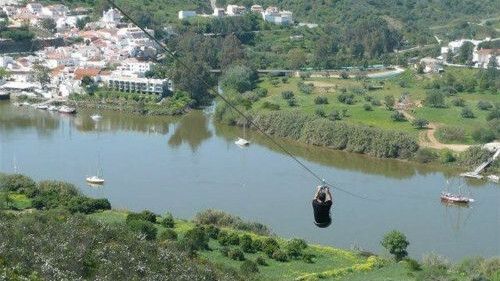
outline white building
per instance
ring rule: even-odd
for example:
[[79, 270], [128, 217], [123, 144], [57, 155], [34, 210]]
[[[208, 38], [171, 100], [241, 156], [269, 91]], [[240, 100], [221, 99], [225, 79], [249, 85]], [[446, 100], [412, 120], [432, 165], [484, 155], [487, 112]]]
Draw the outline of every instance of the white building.
[[213, 13], [213, 16], [217, 17], [221, 17], [225, 16], [225, 10], [222, 8], [216, 8]]
[[67, 15], [70, 11], [66, 6], [60, 4], [56, 4], [56, 5], [47, 6], [42, 8], [41, 14], [44, 16], [48, 17], [57, 18], [66, 17]]
[[281, 11], [281, 12], [275, 7], [268, 7], [262, 14], [264, 20], [275, 24], [284, 25], [289, 25], [293, 23], [293, 16], [292, 12], [288, 11]]
[[260, 13], [264, 12], [263, 7], [260, 5], [252, 5], [250, 10], [252, 10], [250, 11], [256, 13]]
[[226, 8], [227, 15], [232, 16], [238, 16], [243, 14], [246, 12], [246, 8], [244, 6], [232, 5], [227, 5], [227, 10]]
[[43, 6], [39, 3], [30, 3], [26, 5], [26, 7], [28, 10], [30, 12], [37, 15], [41, 13], [43, 8]]
[[118, 65], [117, 70], [122, 71], [139, 74], [143, 74], [151, 69], [152, 62], [143, 62], [135, 60], [129, 60], [124, 62], [119, 66]]
[[115, 26], [120, 22], [123, 16], [121, 14], [118, 10], [112, 8], [107, 11], [104, 11], [103, 14], [101, 21], [107, 25], [110, 26], [114, 25]]
[[477, 67], [487, 68], [491, 58], [494, 57], [497, 63], [497, 66], [500, 66], [500, 49], [482, 49], [475, 51], [473, 54], [473, 61], [476, 62]]
[[183, 20], [194, 17], [197, 15], [195, 11], [179, 11], [178, 14], [178, 18], [181, 20]]
[[171, 81], [166, 79], [154, 79], [135, 77], [124, 76], [114, 75], [109, 76], [102, 76], [102, 80], [107, 87], [120, 91], [128, 92], [149, 93], [161, 95], [167, 90], [173, 91], [173, 85]]

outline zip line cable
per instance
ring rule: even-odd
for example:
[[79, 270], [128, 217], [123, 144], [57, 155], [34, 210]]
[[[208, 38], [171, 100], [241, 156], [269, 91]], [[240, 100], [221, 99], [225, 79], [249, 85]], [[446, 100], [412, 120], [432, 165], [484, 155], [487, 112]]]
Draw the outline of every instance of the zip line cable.
[[112, 0], [106, 0], [110, 5], [121, 13], [126, 18], [141, 30], [148, 38], [152, 40], [166, 53], [192, 74], [195, 78], [206, 86], [209, 92], [218, 97], [245, 119], [247, 123], [253, 126], [267, 138], [277, 147], [296, 162], [300, 166], [308, 172], [315, 178], [324, 185], [326, 185], [355, 197], [367, 200], [374, 200], [369, 198], [359, 195], [333, 185], [327, 182], [320, 176], [297, 158], [282, 145], [260, 127], [249, 117], [240, 110], [225, 97], [216, 91], [211, 90], [212, 86], [189, 66], [176, 56], [175, 52], [172, 51], [141, 26]]

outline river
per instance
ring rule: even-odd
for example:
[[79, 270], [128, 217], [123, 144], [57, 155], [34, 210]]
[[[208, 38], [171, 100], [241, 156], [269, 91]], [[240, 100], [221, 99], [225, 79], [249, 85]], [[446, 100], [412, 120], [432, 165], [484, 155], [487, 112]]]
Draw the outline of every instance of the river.
[[[346, 248], [356, 246], [383, 254], [379, 241], [385, 233], [395, 228], [404, 232], [410, 241], [409, 254], [420, 259], [423, 254], [434, 252], [458, 260], [465, 256], [500, 256], [500, 186], [482, 181], [469, 181], [465, 183], [477, 201], [468, 208], [442, 205], [439, 198], [447, 179], [459, 173], [452, 168], [432, 167], [395, 160], [382, 160], [355, 154], [302, 145], [284, 140], [280, 140], [313, 170], [340, 187], [368, 198], [361, 199], [334, 189], [333, 225], [326, 229], [317, 229], [312, 222], [311, 200], [317, 183], [314, 178], [283, 153], [276, 149], [258, 133], [246, 131], [247, 137], [253, 145], [242, 149], [234, 144], [234, 139], [245, 132], [237, 128], [214, 124], [207, 113], [196, 111], [182, 117], [150, 117], [105, 111], [101, 121], [95, 123], [90, 117], [93, 111], [81, 111], [75, 117], [23, 107], [17, 108], [6, 102], [0, 102], [0, 171], [12, 172], [15, 162], [19, 171], [37, 179], [59, 179], [74, 183], [88, 196], [109, 198], [114, 208], [149, 209], [159, 213], [169, 211], [180, 218], [192, 218], [197, 212], [209, 208], [221, 209], [249, 220], [259, 221], [270, 226], [276, 234], [286, 237], [301, 237], [311, 242]], [[85, 177], [96, 172], [98, 159], [101, 164], [106, 182], [103, 187], [96, 188], [85, 185]]]

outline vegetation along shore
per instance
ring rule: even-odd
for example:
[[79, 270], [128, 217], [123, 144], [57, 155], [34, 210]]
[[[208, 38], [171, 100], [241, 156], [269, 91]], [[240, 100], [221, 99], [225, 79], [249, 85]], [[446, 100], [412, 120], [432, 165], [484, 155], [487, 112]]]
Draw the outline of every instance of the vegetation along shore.
[[112, 209], [108, 199], [91, 199], [83, 195], [71, 184], [55, 181], [36, 182], [26, 176], [15, 174], [1, 174], [0, 179], [0, 233], [4, 243], [0, 244], [0, 273], [9, 280], [100, 279], [189, 280], [386, 280], [390, 278], [394, 280], [500, 280], [500, 259], [468, 258], [457, 264], [451, 264], [446, 259], [435, 254], [428, 254], [420, 261], [409, 258], [406, 248], [410, 242], [400, 231], [391, 231], [381, 238], [381, 244], [388, 252], [379, 255], [358, 249], [347, 250], [310, 244], [300, 238], [286, 239], [273, 235], [269, 228], [259, 223], [245, 221], [238, 217], [217, 210], [207, 210], [200, 213], [191, 220], [176, 219], [169, 213], [158, 215], [146, 210], [138, 213], [129, 211]]

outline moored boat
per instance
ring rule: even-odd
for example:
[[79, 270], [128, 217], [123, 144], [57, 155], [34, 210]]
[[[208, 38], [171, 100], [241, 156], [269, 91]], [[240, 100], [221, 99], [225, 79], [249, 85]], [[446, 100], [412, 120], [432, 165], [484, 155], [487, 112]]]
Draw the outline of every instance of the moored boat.
[[454, 194], [447, 192], [442, 192], [440, 197], [441, 199], [441, 201], [450, 203], [467, 204], [475, 201], [474, 200], [474, 199], [461, 195]]
[[48, 108], [48, 106], [46, 105], [40, 104], [42, 105], [37, 105], [36, 108], [42, 110], [47, 110]]
[[71, 107], [67, 106], [61, 106], [58, 111], [61, 113], [69, 114], [73, 114], [76, 113], [76, 108]]
[[93, 184], [104, 184], [104, 179], [99, 177], [100, 176], [90, 176], [92, 177], [87, 177], [86, 180], [88, 183]]
[[98, 121], [102, 119], [102, 116], [98, 114], [95, 114], [91, 116], [91, 119], [95, 121]]
[[247, 146], [251, 143], [250, 142], [242, 138], [238, 138], [235, 142], [235, 144], [239, 145], [240, 146]]

